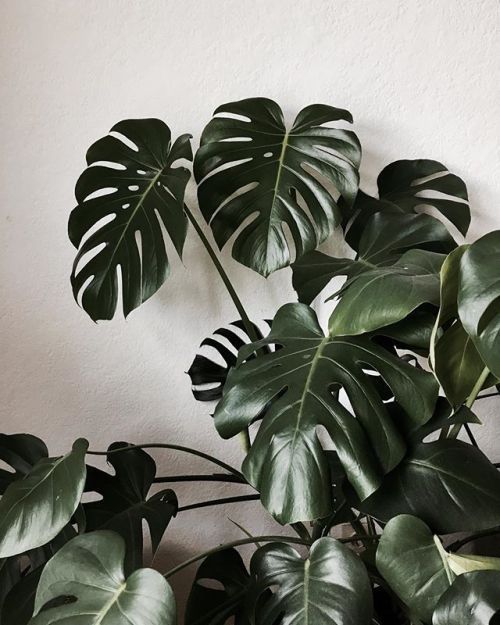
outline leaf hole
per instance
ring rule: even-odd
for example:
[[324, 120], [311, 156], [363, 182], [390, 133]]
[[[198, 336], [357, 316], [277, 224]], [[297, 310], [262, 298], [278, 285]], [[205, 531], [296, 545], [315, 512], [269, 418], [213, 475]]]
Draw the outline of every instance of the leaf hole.
[[110, 131], [109, 135], [117, 139], [123, 143], [126, 146], [132, 150], [139, 153], [139, 149], [137, 145], [130, 139], [126, 136], [119, 132], [115, 131]]

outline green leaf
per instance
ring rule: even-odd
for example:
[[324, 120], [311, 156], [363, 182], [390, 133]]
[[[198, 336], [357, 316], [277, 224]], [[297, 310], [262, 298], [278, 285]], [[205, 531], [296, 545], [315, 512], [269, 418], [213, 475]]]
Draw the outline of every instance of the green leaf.
[[387, 476], [382, 486], [372, 497], [360, 503], [360, 509], [386, 522], [400, 514], [411, 514], [420, 518], [435, 532], [441, 534], [463, 531], [475, 531], [489, 528], [500, 524], [500, 473], [482, 452], [473, 446], [461, 441], [448, 439], [419, 444], [396, 469]]
[[[77, 623], [81, 625], [114, 625], [126, 622], [135, 625], [174, 625], [176, 621], [175, 602], [171, 588], [161, 574], [151, 569], [139, 569], [126, 578], [124, 571], [125, 543], [119, 535], [109, 531], [100, 531], [78, 536], [62, 548], [47, 564], [41, 576], [35, 601], [35, 615], [29, 625], [54, 625], [62, 623]], [[72, 602], [61, 603], [60, 599], [72, 597]], [[43, 608], [50, 602], [52, 607]]]
[[23, 576], [7, 595], [2, 609], [0, 621], [2, 625], [28, 625], [33, 613], [36, 593], [43, 566], [39, 568]]
[[256, 577], [259, 588], [273, 588], [273, 595], [265, 601], [259, 612], [258, 619], [259, 625], [274, 625], [281, 615], [280, 623], [284, 625], [370, 625], [373, 611], [371, 585], [364, 565], [355, 553], [333, 538], [325, 537], [315, 542], [310, 550], [309, 557], [304, 560], [291, 546], [278, 543], [269, 544], [259, 549], [254, 555], [251, 562], [251, 571]]
[[194, 173], [199, 186], [198, 195], [200, 207], [221, 249], [238, 232], [231, 249], [235, 259], [265, 276], [291, 262], [292, 251], [283, 226], [287, 226], [293, 240], [296, 258], [315, 248], [331, 234], [341, 218], [336, 199], [338, 192], [349, 205], [356, 196], [359, 180], [358, 170], [361, 153], [359, 142], [354, 132], [324, 126], [329, 122], [340, 121], [353, 122], [349, 111], [318, 104], [306, 107], [297, 116], [291, 129], [287, 131], [280, 107], [270, 99], [252, 98], [222, 105], [215, 112], [215, 116], [205, 128], [195, 159]]
[[433, 534], [424, 522], [414, 516], [400, 515], [390, 520], [387, 524], [380, 540], [376, 555], [377, 568], [395, 593], [410, 608], [411, 614], [426, 622], [431, 621], [434, 608], [442, 595], [450, 586], [450, 575], [435, 542]]
[[[239, 553], [234, 549], [228, 549], [213, 554], [206, 558], [198, 569], [186, 606], [185, 625], [225, 625], [230, 617], [235, 617], [235, 625], [245, 625], [249, 624], [246, 602], [253, 585], [253, 580], [247, 570]], [[212, 586], [205, 585], [208, 580], [212, 582]], [[214, 582], [217, 586], [213, 587]]]
[[497, 625], [500, 621], [493, 617], [500, 615], [500, 571], [478, 571], [458, 576], [448, 591], [441, 598], [435, 610], [432, 621], [433, 625]]
[[78, 206], [72, 211], [69, 222], [69, 236], [78, 253], [74, 262], [71, 279], [75, 300], [83, 289], [82, 306], [93, 320], [113, 318], [118, 302], [118, 281], [117, 268], [120, 267], [123, 307], [125, 317], [155, 293], [168, 276], [170, 268], [162, 228], [166, 229], [176, 251], [181, 257], [187, 230], [187, 218], [183, 210], [185, 187], [191, 175], [186, 168], [173, 165], [180, 159], [193, 159], [188, 135], [182, 135], [171, 145], [171, 130], [162, 121], [155, 119], [122, 120], [111, 129], [110, 134], [94, 143], [87, 152], [87, 167], [78, 180], [75, 192]]
[[93, 467], [88, 467], [88, 476], [85, 490], [96, 492], [103, 496], [100, 500], [84, 504], [87, 531], [106, 529], [114, 531], [121, 535], [126, 544], [126, 572], [130, 572], [143, 566], [143, 522], [147, 523], [150, 532], [153, 556], [156, 552], [171, 518], [177, 513], [177, 499], [173, 491], [169, 489], [157, 492], [148, 499], [148, 494], [153, 484], [156, 473], [156, 465], [152, 457], [141, 449], [130, 449], [118, 452], [114, 451], [129, 445], [124, 442], [115, 442], [108, 449], [107, 459], [115, 471], [115, 475], [110, 475]]
[[500, 377], [500, 229], [484, 236], [470, 246], [463, 255], [460, 264], [460, 277], [458, 291], [458, 311], [460, 319], [466, 331], [471, 338], [481, 358], [490, 371], [498, 378]]
[[85, 466], [85, 456], [88, 445], [87, 441], [80, 439], [73, 444], [73, 450], [65, 456], [56, 458], [42, 458], [24, 478], [10, 484], [0, 502], [0, 557], [9, 557], [41, 546], [52, 540], [68, 524], [80, 501], [84, 486], [86, 473]]
[[28, 434], [11, 434], [13, 435], [0, 434], [0, 460], [11, 467], [12, 471], [0, 469], [0, 494], [4, 493], [6, 489], [12, 482], [24, 477], [39, 460], [49, 455], [45, 443], [38, 438]]
[[475, 555], [469, 555], [465, 556], [454, 553], [447, 553], [447, 560], [450, 568], [455, 575], [459, 575], [473, 571], [486, 570], [493, 570], [500, 571], [500, 558], [487, 556]]
[[[214, 416], [217, 429], [224, 438], [234, 436], [258, 418], [264, 416], [257, 435], [243, 465], [243, 471], [247, 479], [261, 494], [263, 504], [282, 523], [324, 518], [332, 513], [330, 475], [327, 458], [317, 433], [318, 426], [323, 426], [331, 437], [350, 481], [363, 499], [378, 489], [384, 475], [402, 460], [406, 449], [403, 431], [411, 431], [426, 422], [432, 414], [437, 395], [437, 387], [432, 375], [406, 363], [366, 337], [325, 337], [312, 310], [303, 304], [287, 304], [277, 312], [269, 337], [240, 350], [239, 364], [230, 374]], [[405, 411], [394, 423], [377, 384], [381, 379]], [[340, 387], [345, 390], [352, 405], [354, 415], [343, 406], [338, 397]], [[266, 345], [281, 347], [274, 352], [249, 359], [251, 355]], [[366, 368], [376, 372], [379, 377], [367, 374]]]

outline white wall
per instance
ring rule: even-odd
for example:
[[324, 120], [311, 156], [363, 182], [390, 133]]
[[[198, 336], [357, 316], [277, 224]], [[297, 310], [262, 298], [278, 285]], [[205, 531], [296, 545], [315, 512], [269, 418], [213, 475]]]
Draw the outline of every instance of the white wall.
[[[73, 186], [83, 167], [86, 148], [121, 118], [155, 116], [166, 120], [175, 133], [192, 132], [196, 140], [218, 103], [261, 94], [278, 100], [289, 117], [307, 103], [322, 102], [351, 109], [364, 148], [363, 171], [370, 182], [383, 165], [398, 158], [426, 157], [440, 160], [467, 181], [474, 213], [472, 236], [500, 226], [498, 207], [500, 188], [498, 142], [500, 127], [498, 111], [500, 69], [499, 6], [496, 0], [145, 0], [2, 0], [1, 5], [1, 87], [0, 281], [1, 429], [6, 432], [31, 431], [47, 439], [55, 453], [65, 450], [76, 436], [87, 436], [95, 449], [116, 440], [177, 442], [197, 446], [238, 464], [240, 456], [237, 443], [218, 440], [206, 407], [193, 401], [186, 372], [200, 340], [236, 315], [194, 234], [189, 238], [183, 266], [176, 262], [174, 274], [157, 295], [124, 321], [94, 325], [73, 302], [68, 278], [74, 252], [66, 236], [67, 217], [74, 204]], [[200, 547], [241, 536], [227, 519], [229, 515], [255, 533], [271, 526], [253, 502], [241, 508], [216, 509], [207, 515], [187, 513], [173, 523], [165, 558], [167, 564], [180, 561]], [[270, 317], [279, 305], [293, 298], [288, 269], [265, 280], [225, 259], [253, 318]], [[161, 453], [162, 472], [200, 471], [203, 464], [178, 455]], [[178, 490], [184, 503], [236, 490], [219, 486]], [[491, 439], [494, 406], [483, 401]]]

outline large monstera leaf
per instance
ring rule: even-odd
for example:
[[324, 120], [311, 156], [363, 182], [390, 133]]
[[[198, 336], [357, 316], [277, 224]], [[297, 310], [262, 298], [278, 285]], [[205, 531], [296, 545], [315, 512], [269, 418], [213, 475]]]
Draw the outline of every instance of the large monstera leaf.
[[273, 543], [260, 548], [254, 555], [251, 562], [251, 572], [255, 575], [257, 584], [260, 589], [273, 588], [273, 593], [258, 610], [258, 624], [263, 625], [274, 625], [278, 622], [284, 625], [367, 625], [371, 624], [372, 608], [372, 597], [371, 586], [366, 569], [358, 556], [344, 545], [330, 537], [324, 537], [314, 543], [306, 560], [302, 559], [296, 551], [288, 545]]
[[152, 457], [141, 449], [128, 449], [121, 451], [116, 451], [129, 445], [124, 442], [116, 442], [109, 446], [107, 460], [115, 470], [115, 474], [111, 475], [93, 467], [88, 467], [86, 490], [96, 492], [102, 495], [102, 499], [84, 504], [87, 531], [102, 529], [112, 530], [120, 534], [125, 541], [127, 549], [125, 567], [127, 573], [143, 566], [143, 524], [147, 523], [150, 532], [153, 555], [156, 553], [164, 533], [170, 521], [177, 511], [177, 498], [171, 489], [162, 490], [148, 497], [149, 492], [156, 476], [156, 464]]
[[186, 168], [174, 165], [177, 160], [193, 158], [188, 135], [182, 135], [172, 145], [170, 128], [158, 119], [124, 120], [113, 126], [109, 134], [92, 145], [87, 152], [87, 168], [77, 182], [75, 193], [78, 205], [72, 212], [69, 221], [69, 237], [78, 251], [73, 267], [71, 278], [75, 299], [82, 293], [82, 306], [93, 320], [112, 319], [117, 306], [119, 286], [117, 268], [120, 266], [123, 307], [125, 317], [155, 293], [169, 274], [169, 264], [162, 228], [166, 230], [178, 255], [182, 254], [187, 228], [187, 218], [183, 210], [185, 188], [190, 176]]
[[481, 358], [488, 368], [499, 379], [500, 377], [500, 231], [497, 230], [484, 236], [470, 246], [464, 253], [460, 262], [460, 276], [458, 290], [458, 313], [461, 321], [466, 331], [471, 338]]
[[[243, 465], [243, 472], [249, 481], [261, 494], [263, 504], [282, 523], [324, 518], [332, 513], [330, 474], [327, 458], [316, 431], [321, 425], [332, 439], [349, 480], [361, 498], [366, 498], [380, 486], [383, 476], [397, 465], [405, 455], [405, 434], [416, 429], [431, 417], [437, 394], [437, 386], [432, 375], [406, 363], [366, 337], [350, 337], [324, 336], [312, 309], [302, 304], [287, 304], [278, 311], [268, 338], [241, 349], [238, 365], [229, 376], [214, 416], [217, 430], [225, 438], [233, 436], [263, 416], [259, 430]], [[404, 411], [395, 422], [384, 399], [381, 380]], [[345, 408], [338, 397], [339, 389], [344, 389], [352, 406], [353, 414]], [[276, 351], [249, 359], [250, 355], [267, 345], [277, 345]]]
[[81, 625], [115, 625], [122, 622], [131, 625], [174, 625], [176, 620], [176, 609], [172, 590], [162, 575], [151, 569], [138, 569], [127, 578], [124, 569], [125, 545], [123, 539], [113, 532], [101, 531], [78, 536], [62, 548], [48, 563], [41, 576], [36, 596], [35, 615], [29, 625], [54, 625], [64, 623], [77, 623]]
[[470, 223], [470, 212], [467, 189], [464, 181], [454, 174], [450, 173], [441, 162], [425, 159], [395, 161], [384, 168], [379, 175], [377, 180], [379, 199], [372, 197], [361, 191], [357, 195], [356, 201], [351, 210], [344, 211], [344, 223], [348, 225], [346, 239], [353, 248], [357, 250], [359, 241], [362, 235], [367, 218], [376, 212], [413, 214], [427, 207], [431, 207], [451, 222], [465, 236]]
[[361, 152], [358, 139], [353, 132], [324, 126], [331, 121], [353, 122], [349, 111], [319, 104], [306, 107], [297, 116], [290, 131], [286, 129], [282, 111], [274, 101], [263, 98], [253, 98], [221, 105], [215, 112], [215, 116], [205, 128], [195, 160], [195, 175], [199, 185], [198, 196], [201, 209], [213, 232], [218, 245], [222, 248], [238, 230], [232, 250], [235, 259], [265, 276], [291, 262], [293, 254], [284, 226], [285, 224], [293, 240], [294, 253], [297, 258], [326, 239], [341, 220], [337, 201], [339, 194], [349, 206], [356, 196], [359, 180], [358, 170]]

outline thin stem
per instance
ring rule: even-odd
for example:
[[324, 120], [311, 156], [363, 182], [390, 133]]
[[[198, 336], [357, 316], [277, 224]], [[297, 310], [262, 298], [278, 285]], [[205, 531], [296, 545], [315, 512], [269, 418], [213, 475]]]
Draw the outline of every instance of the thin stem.
[[491, 392], [493, 393], [488, 393], [481, 395], [476, 398], [476, 400], [481, 400], [487, 398], [495, 397], [500, 395], [500, 392]]
[[[485, 366], [477, 380], [470, 394], [465, 403], [466, 408], [471, 408], [479, 394], [484, 384], [490, 373], [489, 369]], [[454, 439], [459, 435], [462, 425], [457, 423], [451, 430], [448, 437]]]
[[311, 541], [311, 536], [309, 532], [304, 524], [300, 522], [295, 522], [297, 523], [292, 523], [290, 526], [297, 534], [300, 537], [304, 540]]
[[500, 534], [500, 526], [497, 527], [486, 529], [459, 540], [452, 543], [447, 547], [448, 551], [455, 552], [470, 542], [474, 540], [482, 538], [496, 535]]
[[147, 444], [135, 445], [130, 445], [106, 451], [87, 451], [87, 455], [105, 456], [120, 452], [136, 449], [167, 449], [184, 452], [193, 455], [200, 457], [213, 463], [219, 466], [227, 471], [243, 480], [245, 480], [244, 476], [236, 469], [216, 458], [205, 453], [188, 447], [172, 444], [148, 443]]
[[214, 506], [240, 502], [260, 500], [260, 494], [251, 495], [246, 495], [223, 498], [205, 501], [187, 505], [182, 507], [178, 507], [178, 512], [181, 512], [201, 508]]
[[[252, 342], [259, 340], [255, 327], [248, 316], [238, 295], [215, 250], [206, 236], [202, 228], [187, 205], [184, 203], [184, 210], [211, 259], [223, 282], [236, 308], [248, 335]], [[251, 444], [248, 428], [245, 428], [240, 434], [240, 440], [242, 448], [245, 454], [250, 450]]]
[[162, 476], [154, 478], [153, 482], [156, 483], [185, 482], [218, 482], [231, 483], [248, 484], [247, 481], [233, 474], [201, 474], [197, 475], [184, 475]]
[[[163, 577], [168, 578], [194, 563], [216, 553], [232, 548], [248, 544], [255, 544], [255, 542], [277, 542], [295, 544], [310, 546], [312, 541], [307, 541], [297, 537], [293, 537], [274, 535], [270, 536], [258, 536], [237, 540], [223, 544], [197, 555], [192, 557], [166, 572]], [[359, 536], [353, 536], [345, 539], [341, 538], [337, 541], [344, 543], [355, 542], [361, 539]]]

